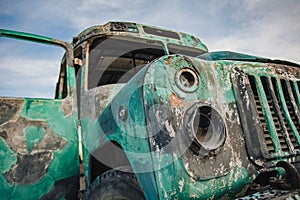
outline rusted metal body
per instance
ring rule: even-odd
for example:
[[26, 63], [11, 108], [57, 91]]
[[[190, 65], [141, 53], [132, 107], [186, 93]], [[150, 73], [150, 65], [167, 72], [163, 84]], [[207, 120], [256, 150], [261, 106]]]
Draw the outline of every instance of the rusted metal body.
[[74, 38], [73, 45], [49, 38], [21, 33], [2, 31], [0, 35], [41, 42], [65, 47], [67, 53], [63, 62], [55, 99], [0, 98], [0, 130], [1, 170], [0, 181], [4, 186], [1, 191], [7, 199], [16, 199], [21, 195], [28, 199], [50, 198], [55, 199], [72, 199], [79, 189], [79, 156], [82, 160], [86, 184], [88, 191], [94, 181], [99, 181], [99, 177], [110, 169], [130, 166], [136, 177], [146, 199], [244, 199], [268, 197], [286, 198], [291, 197], [299, 198], [300, 171], [300, 66], [286, 61], [273, 60], [231, 52], [209, 52], [206, 46], [197, 38], [188, 34], [133, 23], [111, 22], [105, 25], [91, 27]]

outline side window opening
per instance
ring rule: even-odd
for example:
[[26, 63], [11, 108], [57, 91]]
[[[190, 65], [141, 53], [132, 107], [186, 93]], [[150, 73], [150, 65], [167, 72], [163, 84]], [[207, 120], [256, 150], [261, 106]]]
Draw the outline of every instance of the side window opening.
[[53, 99], [57, 97], [56, 90], [56, 85], [60, 69], [61, 58], [65, 51], [64, 49], [56, 46], [42, 44], [19, 40], [17, 40], [1, 37], [0, 40], [0, 78], [1, 82], [0, 89], [0, 96], [5, 97], [16, 97], [39, 98]]
[[102, 85], [120, 83], [125, 83], [131, 79], [143, 66], [156, 58], [160, 57], [165, 55], [163, 47], [163, 44], [159, 42], [141, 39], [125, 39], [114, 37], [110, 37], [106, 38], [99, 38], [95, 40], [92, 44], [89, 56], [88, 83], [88, 90]]

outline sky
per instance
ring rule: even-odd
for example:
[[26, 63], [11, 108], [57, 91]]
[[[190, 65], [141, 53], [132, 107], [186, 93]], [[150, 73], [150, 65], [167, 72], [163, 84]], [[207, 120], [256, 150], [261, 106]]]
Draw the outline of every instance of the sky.
[[[103, 24], [109, 21], [127, 21], [151, 25], [188, 33], [199, 37], [208, 47], [209, 51], [227, 50], [276, 59], [288, 60], [293, 62], [300, 63], [300, 0], [176, 0], [66, 0], [0, 0], [0, 28], [9, 29], [39, 34], [71, 42], [73, 37], [89, 26]], [[60, 58], [64, 52], [60, 49], [38, 45], [33, 46], [28, 43], [21, 43], [8, 39], [0, 38], [0, 96], [16, 96], [53, 97], [55, 85], [59, 69]]]

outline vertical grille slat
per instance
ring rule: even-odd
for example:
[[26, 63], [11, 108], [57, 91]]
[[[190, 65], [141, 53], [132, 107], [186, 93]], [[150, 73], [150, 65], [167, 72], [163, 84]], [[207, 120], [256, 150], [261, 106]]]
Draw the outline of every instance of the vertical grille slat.
[[[290, 83], [292, 90], [293, 96], [298, 106], [299, 111], [300, 109], [300, 88], [298, 88], [297, 83], [296, 81], [295, 83], [292, 81], [290, 81]], [[300, 83], [299, 81], [298, 83]]]
[[[294, 106], [291, 101], [291, 96], [295, 97], [295, 95], [290, 93], [293, 93], [293, 85], [295, 85], [290, 83], [292, 82], [287, 82], [286, 80], [282, 79], [280, 81], [282, 88], [284, 96], [284, 98], [288, 111], [288, 112], [297, 131], [300, 132], [300, 127], [299, 118], [300, 116], [297, 116], [295, 109], [299, 109], [295, 107]], [[288, 134], [293, 145], [295, 149], [299, 149], [299, 146], [297, 141], [294, 135], [290, 126], [289, 126], [288, 130]], [[292, 91], [290, 92], [289, 93], [288, 85], [289, 83]], [[286, 120], [286, 124], [288, 124], [287, 122]]]
[[[293, 151], [296, 144], [293, 144], [292, 140], [291, 142], [291, 139], [293, 136], [292, 132], [289, 125], [286, 120], [283, 109], [282, 103], [283, 103], [280, 97], [279, 90], [279, 85], [278, 87], [276, 78], [272, 77], [271, 80], [274, 93], [274, 97], [277, 103], [277, 107], [278, 115], [280, 116], [281, 120], [281, 126], [282, 130], [281, 134], [284, 134], [285, 138], [287, 138], [286, 140], [287, 144], [289, 144], [291, 151]], [[288, 152], [288, 150], [283, 147], [282, 147], [284, 152]], [[283, 145], [283, 143], [280, 144]]]
[[297, 102], [299, 110], [300, 110], [300, 81], [296, 82], [294, 84], [295, 95], [295, 98]]
[[273, 91], [277, 89], [273, 87], [275, 86], [271, 82], [273, 81], [269, 81], [267, 77], [263, 76], [261, 77], [260, 77], [263, 87], [265, 94], [268, 100], [268, 105], [271, 113], [275, 128], [277, 136], [279, 140], [281, 148], [281, 150], [285, 152], [289, 152], [289, 146], [288, 141], [284, 135], [284, 125], [283, 127], [281, 120], [280, 122], [281, 112], [280, 107], [276, 98]]
[[280, 80], [284, 96], [285, 101], [288, 111], [289, 114], [295, 127], [299, 134], [300, 130], [299, 116], [295, 113], [297, 113], [296, 109], [298, 109], [297, 106], [294, 105], [292, 101], [293, 101], [293, 95], [290, 88], [292, 88], [291, 87], [290, 83], [283, 79]]
[[[273, 77], [261, 76], [258, 78], [252, 75], [248, 75], [248, 79], [251, 87], [254, 98], [259, 120], [261, 124], [267, 152], [272, 156], [275, 153], [279, 153], [280, 155], [294, 153], [299, 149], [299, 137], [295, 135], [300, 133], [299, 108], [299, 91], [300, 81], [293, 83], [292, 81], [288, 81], [284, 79], [277, 79]], [[268, 106], [268, 108], [263, 109], [262, 105]], [[280, 146], [277, 145], [278, 142]]]
[[252, 91], [254, 96], [255, 102], [259, 117], [259, 119], [261, 123], [264, 134], [265, 143], [267, 147], [267, 151], [272, 154], [273, 153], [275, 153], [275, 148], [274, 148], [270, 133], [267, 127], [267, 124], [265, 118], [263, 114], [262, 106], [261, 106], [259, 97], [257, 88], [256, 87], [255, 79], [254, 76], [249, 75], [248, 77]]

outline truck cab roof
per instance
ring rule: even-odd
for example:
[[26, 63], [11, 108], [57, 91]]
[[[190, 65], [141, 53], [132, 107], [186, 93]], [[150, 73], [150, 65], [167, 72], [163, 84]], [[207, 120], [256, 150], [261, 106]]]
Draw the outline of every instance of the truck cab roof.
[[128, 36], [141, 38], [160, 41], [165, 44], [171, 44], [184, 46], [189, 47], [196, 48], [204, 52], [208, 52], [208, 48], [200, 39], [195, 36], [186, 33], [173, 31], [153, 26], [129, 22], [109, 22], [103, 25], [96, 25], [86, 29], [77, 36], [73, 38], [73, 45], [76, 46], [82, 42], [91, 38], [103, 35], [120, 36]]

